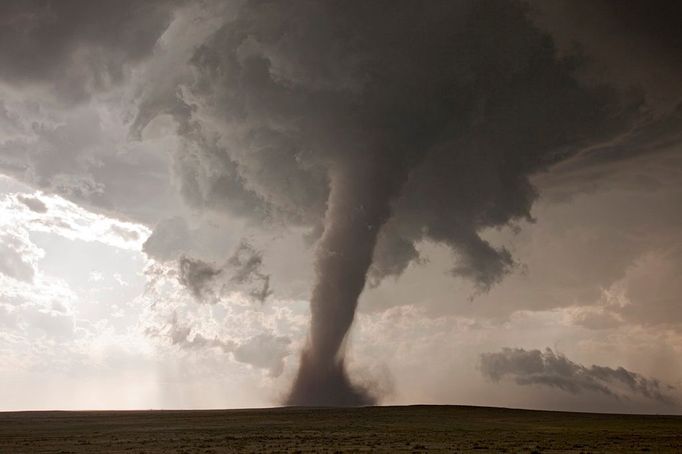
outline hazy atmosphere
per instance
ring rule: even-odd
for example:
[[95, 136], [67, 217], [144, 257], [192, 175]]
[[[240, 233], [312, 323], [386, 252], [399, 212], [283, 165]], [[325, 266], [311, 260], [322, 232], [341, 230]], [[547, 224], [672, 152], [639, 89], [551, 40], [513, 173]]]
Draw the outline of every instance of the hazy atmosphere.
[[61, 409], [182, 409], [435, 403], [584, 411], [682, 414], [682, 43], [680, 2], [532, 0], [380, 1], [177, 1], [3, 0], [0, 4], [0, 410]]

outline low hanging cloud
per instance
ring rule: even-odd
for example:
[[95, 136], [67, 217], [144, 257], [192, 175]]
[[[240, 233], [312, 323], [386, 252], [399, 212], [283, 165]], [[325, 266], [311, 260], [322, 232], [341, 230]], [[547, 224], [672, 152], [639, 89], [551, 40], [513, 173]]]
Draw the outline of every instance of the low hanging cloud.
[[224, 265], [220, 266], [183, 255], [178, 259], [178, 281], [191, 292], [194, 298], [200, 301], [209, 301], [225, 289], [244, 288], [247, 294], [258, 301], [263, 302], [271, 295], [270, 282], [270, 276], [262, 272], [262, 254], [251, 245], [248, 241], [244, 240], [239, 245]]
[[559, 389], [574, 394], [593, 392], [604, 394], [617, 399], [630, 399], [637, 396], [667, 404], [674, 405], [675, 401], [670, 393], [674, 388], [655, 379], [646, 377], [621, 367], [616, 368], [594, 365], [589, 367], [573, 362], [560, 353], [556, 353], [549, 348], [544, 350], [527, 350], [519, 348], [503, 348], [501, 352], [483, 353], [480, 357], [480, 368], [483, 375], [494, 382], [509, 378], [514, 380], [516, 384], [526, 386], [545, 386]]
[[193, 329], [191, 325], [182, 323], [175, 312], [165, 325], [160, 328], [148, 328], [145, 333], [152, 337], [165, 339], [175, 346], [188, 351], [201, 351], [216, 348], [230, 354], [237, 361], [260, 369], [267, 370], [271, 377], [278, 377], [283, 372], [285, 365], [285, 358], [290, 354], [289, 347], [291, 341], [288, 337], [276, 335], [270, 332], [265, 332], [240, 340], [222, 339], [217, 336], [208, 337]]

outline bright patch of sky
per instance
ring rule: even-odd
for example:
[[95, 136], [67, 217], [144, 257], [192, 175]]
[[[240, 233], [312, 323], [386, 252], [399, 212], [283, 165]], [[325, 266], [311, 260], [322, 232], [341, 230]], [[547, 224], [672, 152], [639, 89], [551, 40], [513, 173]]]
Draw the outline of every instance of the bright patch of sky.
[[[282, 376], [286, 358], [291, 354], [291, 336], [301, 337], [308, 319], [304, 314], [294, 315], [291, 306], [305, 313], [305, 303], [291, 304], [276, 302], [266, 307], [255, 307], [239, 293], [233, 293], [216, 305], [199, 305], [178, 282], [174, 266], [156, 263], [142, 253], [142, 245], [151, 232], [143, 225], [119, 220], [83, 208], [58, 196], [35, 191], [3, 176], [0, 182], [0, 357], [0, 401], [4, 410], [19, 409], [221, 407], [267, 405], [278, 398], [271, 383]], [[238, 394], [225, 393], [219, 399], [205, 392], [211, 389], [240, 389]], [[210, 343], [200, 344], [199, 339], [209, 339]]]

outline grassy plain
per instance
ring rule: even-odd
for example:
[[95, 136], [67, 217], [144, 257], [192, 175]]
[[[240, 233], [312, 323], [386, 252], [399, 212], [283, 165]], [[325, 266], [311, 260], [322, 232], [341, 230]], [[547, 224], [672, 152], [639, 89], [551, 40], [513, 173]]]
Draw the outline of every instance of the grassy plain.
[[682, 416], [649, 416], [570, 413], [459, 406], [407, 406], [340, 409], [279, 408], [246, 410], [172, 411], [0, 412], [0, 454], [37, 453], [192, 453], [210, 454], [240, 452], [483, 452], [536, 453], [567, 452], [577, 453], [626, 452], [682, 453]]

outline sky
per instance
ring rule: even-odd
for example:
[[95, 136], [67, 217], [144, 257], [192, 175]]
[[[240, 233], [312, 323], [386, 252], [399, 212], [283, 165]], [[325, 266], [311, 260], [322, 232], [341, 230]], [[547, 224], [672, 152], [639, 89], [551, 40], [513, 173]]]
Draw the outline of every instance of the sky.
[[470, 1], [274, 2], [191, 0], [96, 2], [88, 0], [0, 2], [0, 410], [67, 409], [235, 408], [285, 405], [454, 404], [579, 411], [682, 414], [682, 39], [676, 19], [682, 13], [679, 2]]

